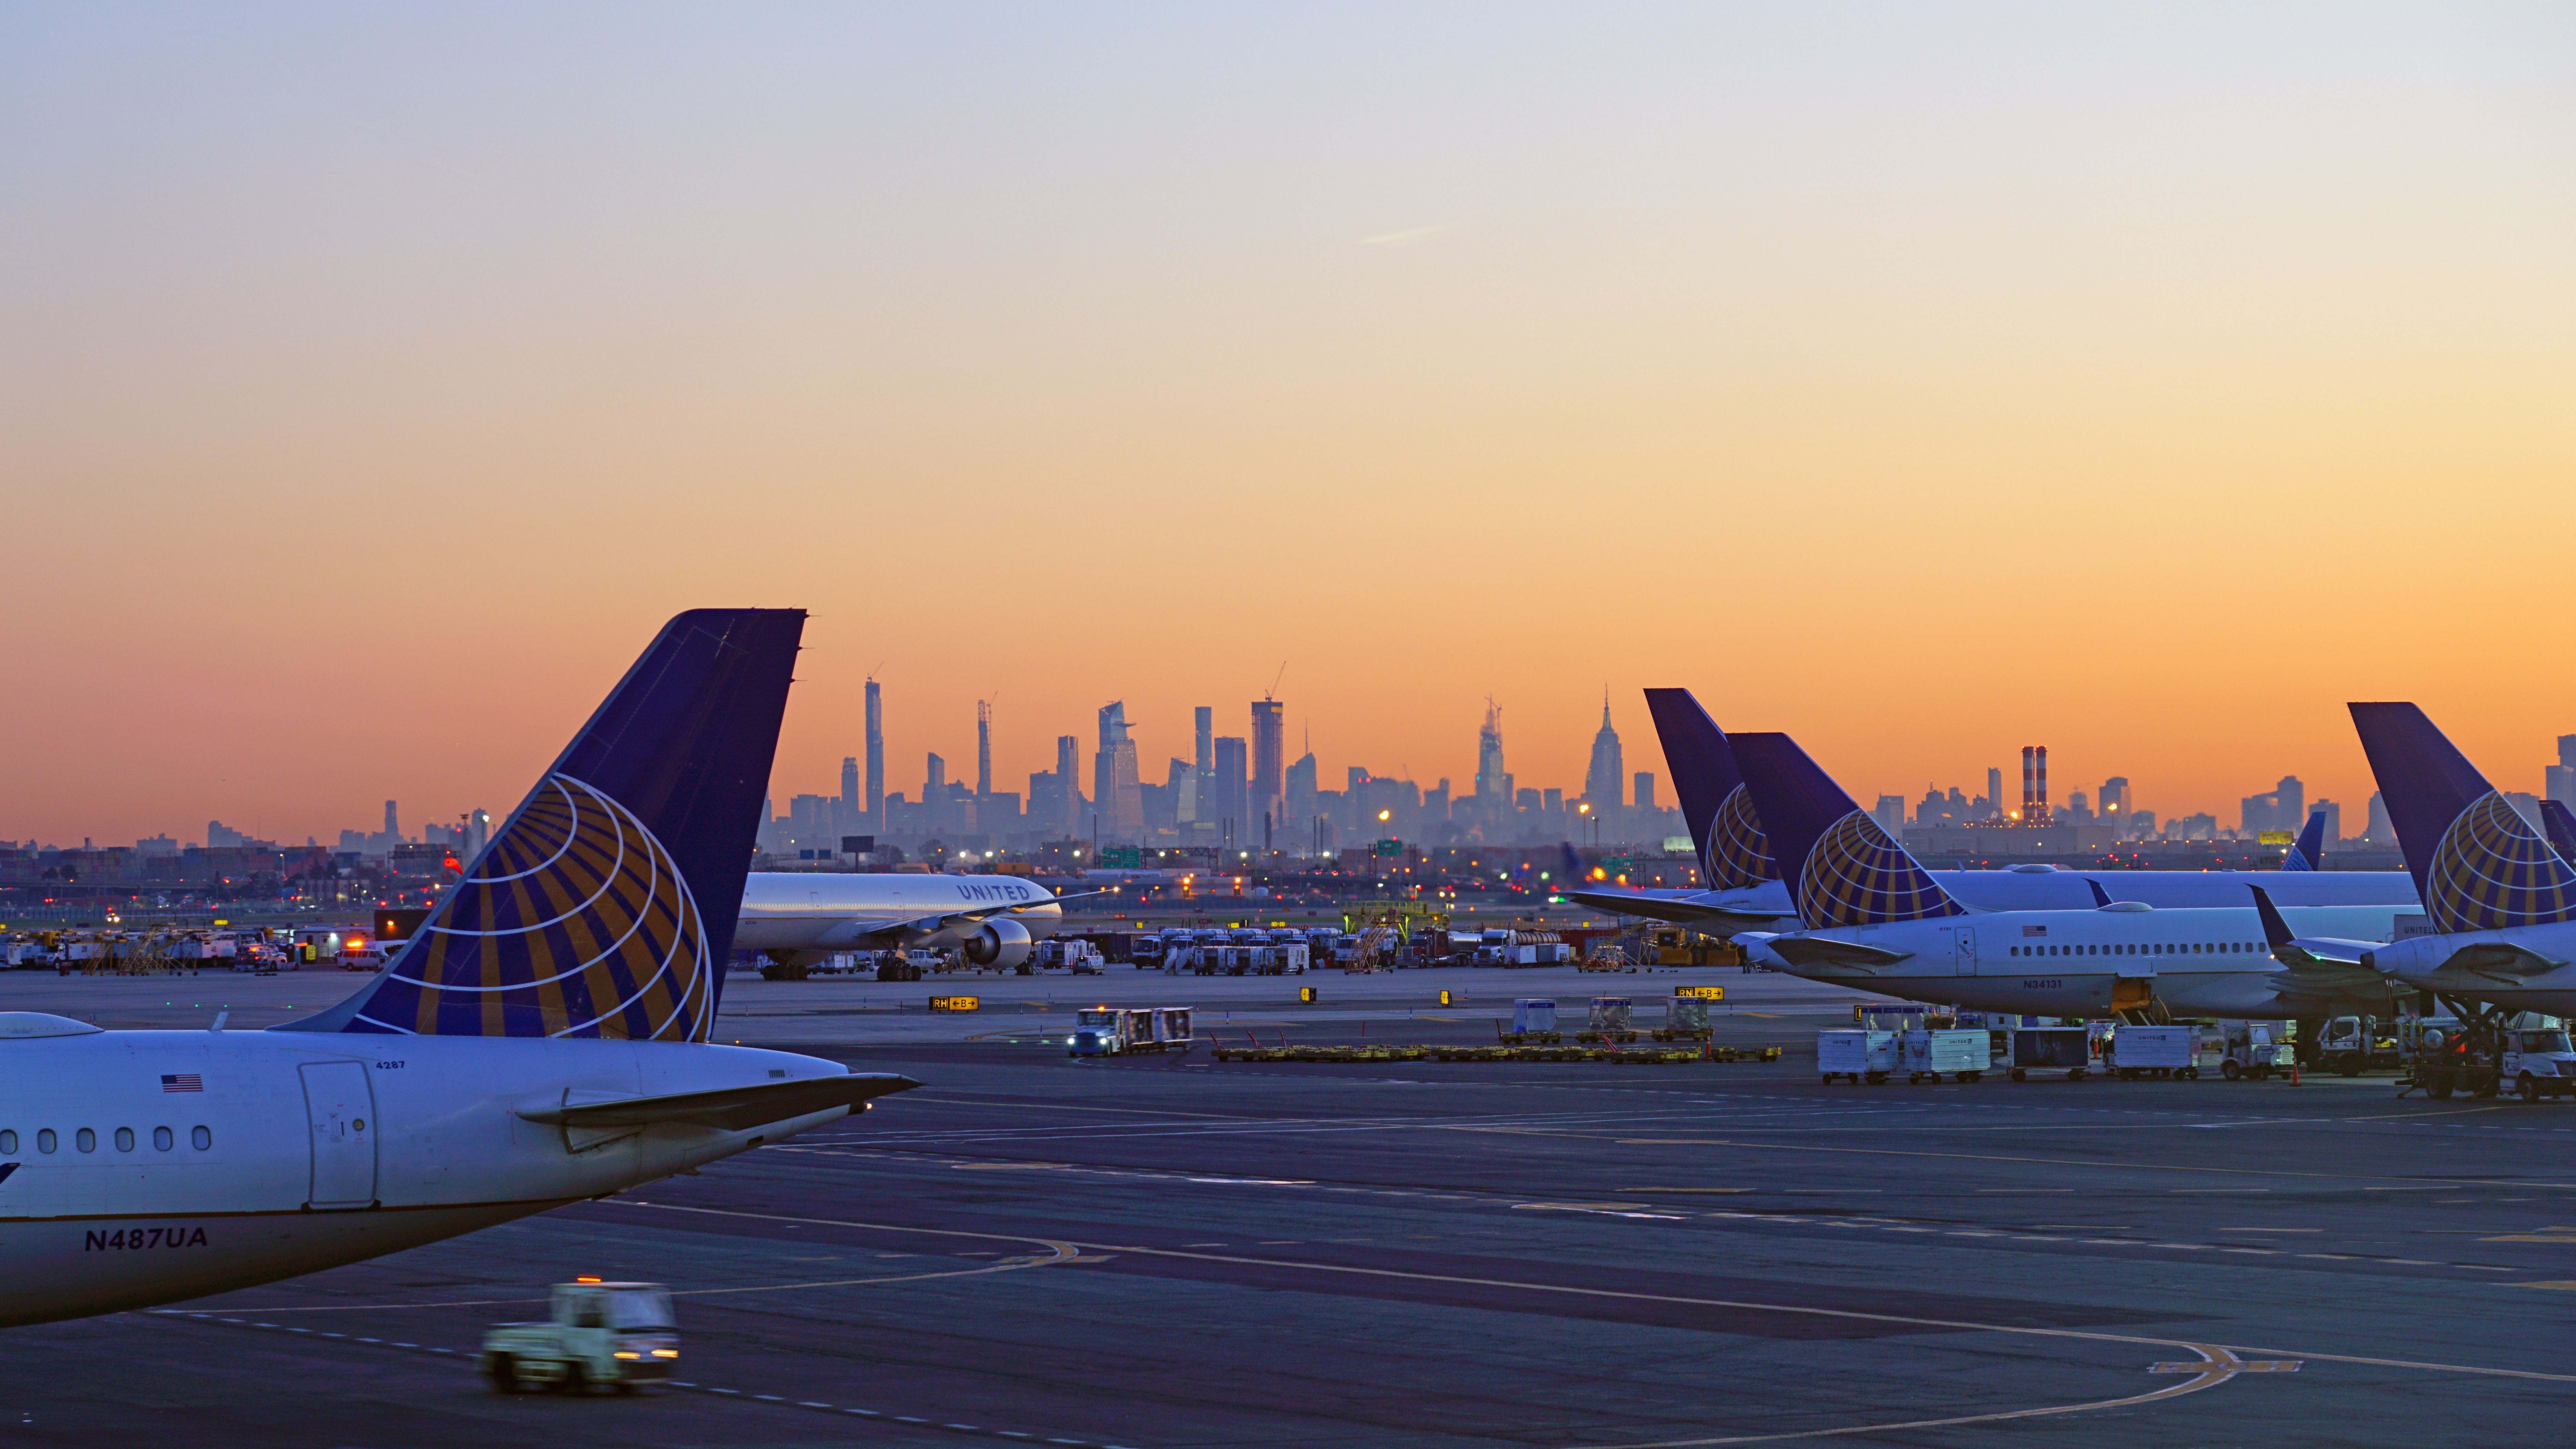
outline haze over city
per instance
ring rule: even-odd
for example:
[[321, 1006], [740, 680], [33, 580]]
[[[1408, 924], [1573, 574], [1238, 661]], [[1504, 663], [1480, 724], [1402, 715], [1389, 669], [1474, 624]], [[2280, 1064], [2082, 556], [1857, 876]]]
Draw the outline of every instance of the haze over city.
[[2508, 789], [2533, 790], [2576, 701], [2551, 648], [2569, 547], [2576, 388], [2576, 104], [2562, 7], [1724, 9], [1022, 7], [174, 11], [0, 9], [0, 468], [10, 480], [16, 698], [0, 734], [0, 838], [121, 841], [220, 820], [273, 839], [368, 827], [389, 795], [422, 820], [514, 801], [664, 617], [694, 603], [790, 603], [815, 610], [778, 757], [775, 797], [833, 788], [871, 671], [886, 686], [889, 787], [917, 791], [924, 753], [972, 758], [975, 701], [995, 701], [995, 775], [1015, 784], [1122, 698], [1147, 766], [1188, 753], [1191, 706], [1241, 713], [1278, 678], [1292, 757], [1464, 784], [1489, 695], [1522, 783], [1579, 787], [1605, 684], [1636, 767], [1658, 769], [1637, 690], [1689, 685], [1728, 729], [1788, 728], [1859, 798], [1963, 785], [2045, 741], [2064, 789], [2124, 774], [2148, 810], [2216, 813], [2293, 772], [2357, 823], [2370, 786], [2342, 701], [2416, 698]]

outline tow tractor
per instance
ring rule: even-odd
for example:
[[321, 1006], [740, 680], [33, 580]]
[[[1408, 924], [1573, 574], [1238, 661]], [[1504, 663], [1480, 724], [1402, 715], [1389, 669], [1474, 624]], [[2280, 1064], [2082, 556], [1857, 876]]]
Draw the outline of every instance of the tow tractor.
[[499, 1393], [516, 1393], [549, 1387], [576, 1394], [586, 1394], [592, 1384], [606, 1384], [622, 1394], [669, 1377], [678, 1356], [678, 1336], [669, 1295], [663, 1285], [584, 1278], [552, 1288], [550, 1317], [545, 1321], [501, 1324], [487, 1330], [477, 1362]]
[[2550, 1018], [2454, 1006], [2460, 1019], [2455, 1030], [2428, 1029], [2417, 1034], [2408, 1069], [2407, 1090], [2420, 1086], [2435, 1100], [2447, 1099], [2460, 1089], [2485, 1099], [2508, 1089], [2529, 1103], [2548, 1097], [2576, 1096], [2576, 1054], [2564, 1029], [2554, 1025], [2518, 1025], [2523, 1021], [2545, 1022]]

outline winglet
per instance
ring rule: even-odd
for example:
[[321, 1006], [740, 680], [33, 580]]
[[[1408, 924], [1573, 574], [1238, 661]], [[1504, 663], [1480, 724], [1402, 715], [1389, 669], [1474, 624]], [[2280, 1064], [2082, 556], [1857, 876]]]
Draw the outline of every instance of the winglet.
[[2322, 869], [2326, 812], [2318, 809], [2312, 813], [2280, 867], [2284, 872], [2308, 872]]
[[2097, 908], [2106, 908], [2113, 904], [2112, 899], [2097, 880], [2087, 877], [2086, 882], [2095, 900]]
[[2268, 946], [2276, 953], [2293, 943], [2295, 936], [2265, 889], [2258, 885], [2249, 884], [2248, 888], [2253, 895]]

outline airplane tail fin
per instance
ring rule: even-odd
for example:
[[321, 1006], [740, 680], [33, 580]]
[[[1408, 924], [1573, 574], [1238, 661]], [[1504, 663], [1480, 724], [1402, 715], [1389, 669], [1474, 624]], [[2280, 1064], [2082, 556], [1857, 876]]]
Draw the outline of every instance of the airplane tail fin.
[[2281, 869], [2286, 872], [2311, 872], [2321, 869], [2326, 813], [2321, 810], [2312, 813], [2295, 842], [2285, 856]]
[[2547, 839], [2561, 859], [2576, 865], [2576, 815], [2561, 801], [2551, 798], [2539, 802]]
[[1734, 756], [1789, 882], [1801, 921], [1810, 928], [1865, 925], [1967, 914], [1906, 851], [1784, 734], [1749, 734], [1732, 737]]
[[1743, 787], [1743, 778], [1726, 737], [1687, 689], [1649, 689], [1644, 691], [1676, 793], [1710, 890], [1744, 889], [1780, 877], [1762, 823]]
[[802, 610], [693, 610], [671, 619], [374, 984], [327, 1013], [287, 1026], [299, 1030], [432, 1035], [706, 1040], [714, 1019], [805, 616]]
[[2459, 932], [2553, 923], [2576, 918], [2576, 871], [2544, 842], [2415, 704], [2402, 702], [2354, 703], [2349, 706], [2409, 870], [2414, 876], [2430, 922], [2438, 932]]

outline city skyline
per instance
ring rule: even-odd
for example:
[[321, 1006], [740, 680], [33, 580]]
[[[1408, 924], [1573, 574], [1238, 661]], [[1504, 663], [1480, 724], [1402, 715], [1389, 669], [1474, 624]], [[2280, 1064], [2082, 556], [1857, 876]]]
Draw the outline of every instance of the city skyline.
[[2530, 790], [2576, 695], [2543, 651], [2576, 510], [2576, 269], [2576, 96], [2563, 82], [2576, 16], [2563, 7], [2119, 12], [2030, 7], [1217, 10], [1155, 7], [631, 10], [606, 37], [590, 12], [298, 8], [245, 4], [205, 17], [21, 6], [0, 22], [0, 170], [15, 204], [0, 246], [13, 600], [33, 620], [0, 653], [19, 695], [0, 721], [0, 837], [135, 839], [216, 819], [277, 839], [364, 824], [387, 795], [441, 818], [518, 794], [654, 629], [683, 607], [756, 602], [813, 609], [776, 781], [822, 791], [861, 742], [862, 681], [887, 682], [889, 790], [929, 751], [967, 761], [975, 700], [995, 700], [994, 772], [1017, 780], [1123, 698], [1146, 762], [1187, 754], [1188, 707], [1279, 692], [1325, 762], [1466, 782], [1482, 700], [1503, 701], [1521, 777], [1580, 781], [1602, 686], [1689, 685], [1727, 729], [1787, 729], [1858, 798], [1960, 784], [2046, 739], [2063, 780], [2132, 777], [2143, 808], [2218, 816], [2286, 772], [2357, 813], [2370, 788], [2342, 703], [2413, 698], [2509, 788]]

